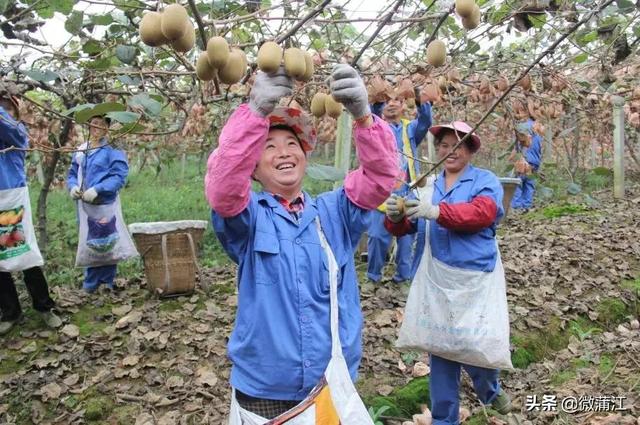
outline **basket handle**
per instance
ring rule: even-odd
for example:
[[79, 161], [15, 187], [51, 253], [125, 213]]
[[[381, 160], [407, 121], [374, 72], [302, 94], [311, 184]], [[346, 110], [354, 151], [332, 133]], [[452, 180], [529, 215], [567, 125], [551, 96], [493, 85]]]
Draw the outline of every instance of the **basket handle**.
[[192, 258], [198, 277], [200, 277], [200, 269], [198, 265], [197, 260], [195, 245], [193, 238], [190, 232], [186, 232], [190, 246], [191, 250]]
[[170, 277], [168, 257], [167, 246], [167, 234], [162, 234], [161, 246], [163, 259], [163, 263], [165, 268], [164, 293], [168, 292], [170, 284]]

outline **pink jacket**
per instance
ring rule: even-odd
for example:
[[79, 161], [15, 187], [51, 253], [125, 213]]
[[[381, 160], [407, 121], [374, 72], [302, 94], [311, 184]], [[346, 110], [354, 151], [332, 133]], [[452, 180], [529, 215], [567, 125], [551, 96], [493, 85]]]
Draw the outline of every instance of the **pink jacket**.
[[[219, 145], [209, 157], [205, 179], [205, 191], [207, 199], [213, 210], [223, 217], [232, 217], [243, 211], [250, 201], [251, 175], [256, 167], [264, 148], [269, 128], [269, 120], [260, 116], [251, 110], [247, 104], [243, 104], [233, 112], [223, 129], [219, 141]], [[394, 135], [388, 125], [378, 117], [374, 116], [374, 123], [369, 129], [355, 125], [354, 134], [357, 156], [360, 166], [347, 175], [344, 182], [345, 193], [351, 202], [364, 209], [374, 209], [386, 200], [390, 194], [400, 173]]]

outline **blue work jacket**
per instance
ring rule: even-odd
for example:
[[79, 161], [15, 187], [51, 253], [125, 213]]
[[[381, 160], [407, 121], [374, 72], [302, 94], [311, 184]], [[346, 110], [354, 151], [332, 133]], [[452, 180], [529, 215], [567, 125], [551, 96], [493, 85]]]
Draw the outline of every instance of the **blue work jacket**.
[[[98, 197], [95, 203], [100, 204], [109, 204], [114, 202], [119, 191], [125, 184], [128, 173], [128, 165], [125, 153], [108, 145], [106, 139], [102, 139], [100, 148], [95, 149], [91, 149], [86, 152], [85, 157], [82, 162], [83, 170], [83, 181], [81, 190], [85, 191], [92, 187], [97, 191]], [[78, 180], [78, 170], [77, 155], [80, 153], [76, 153], [73, 157], [67, 180], [68, 191], [75, 186], [79, 187]]]
[[530, 147], [523, 147], [520, 143], [516, 142], [516, 151], [521, 152], [524, 156], [525, 160], [532, 166], [534, 172], [539, 169], [542, 159], [542, 137], [533, 131], [533, 127], [534, 121], [530, 119], [527, 122], [527, 126], [529, 133], [532, 138]]
[[[420, 158], [418, 150], [418, 147], [425, 137], [432, 124], [432, 115], [431, 104], [427, 102], [417, 106], [417, 118], [408, 122], [407, 127], [407, 134], [409, 139], [411, 150], [411, 156], [414, 158]], [[404, 140], [403, 135], [405, 124], [403, 119], [400, 123], [388, 123], [395, 137], [398, 152], [403, 152], [404, 146]], [[401, 168], [405, 173], [407, 182], [411, 181], [409, 170], [409, 161], [404, 155], [400, 155]], [[382, 118], [383, 116], [382, 112], [386, 103], [376, 103], [371, 106], [372, 113]], [[404, 185], [393, 193], [404, 197], [409, 195], [408, 185]], [[413, 166], [416, 177], [420, 172], [420, 163], [417, 161], [413, 161]]]
[[[0, 153], [0, 190], [12, 189], [26, 186], [26, 176], [24, 168], [25, 158], [25, 151], [21, 150], [16, 150]], [[0, 151], [12, 147], [23, 149], [28, 148], [28, 133], [26, 128], [23, 123], [15, 120], [4, 108], [0, 107]]]
[[343, 351], [351, 376], [355, 381], [361, 357], [361, 339], [362, 321], [357, 278], [353, 254], [362, 233], [368, 226], [369, 212], [350, 202], [342, 188], [321, 195], [315, 200], [305, 193], [304, 208], [298, 221], [268, 192], [251, 193], [249, 206], [235, 217], [223, 218], [212, 211], [212, 223], [218, 238], [231, 259], [238, 264], [238, 305], [235, 324], [227, 346], [232, 365], [231, 384], [243, 393], [260, 398], [283, 400], [302, 400], [321, 379], [331, 357], [330, 312], [330, 292], [327, 259], [321, 245], [315, 222], [316, 217], [320, 218], [321, 225], [338, 264], [339, 330]]
[[[496, 227], [505, 213], [502, 205], [503, 191], [500, 181], [491, 171], [474, 167], [469, 164], [456, 183], [446, 192], [445, 187], [444, 171], [440, 173], [436, 179], [432, 199], [434, 206], [442, 202], [453, 204], [472, 201], [476, 196], [487, 196], [492, 198], [496, 203], [498, 209], [496, 219], [492, 225], [474, 233], [456, 231], [445, 228], [438, 224], [436, 220], [429, 220], [429, 239], [432, 255], [441, 262], [457, 268], [487, 272], [493, 271], [497, 260]], [[425, 226], [426, 220], [420, 219], [417, 223], [417, 233], [418, 231], [416, 254], [414, 258], [413, 274], [415, 274], [425, 246]]]

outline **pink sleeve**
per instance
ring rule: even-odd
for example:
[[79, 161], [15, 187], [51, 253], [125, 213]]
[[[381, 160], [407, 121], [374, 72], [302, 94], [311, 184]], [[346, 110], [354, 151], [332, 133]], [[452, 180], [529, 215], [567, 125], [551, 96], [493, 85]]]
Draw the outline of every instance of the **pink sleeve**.
[[347, 175], [344, 184], [345, 193], [351, 202], [360, 207], [368, 210], [377, 208], [381, 204], [389, 197], [395, 185], [396, 179], [400, 174], [395, 137], [387, 123], [378, 117], [373, 115], [374, 122], [368, 129], [356, 125], [354, 137], [356, 146], [356, 153], [359, 161], [360, 167]]
[[243, 211], [249, 203], [251, 186], [251, 176], [258, 162], [268, 134], [269, 124], [268, 120], [258, 115], [250, 109], [247, 104], [243, 104], [235, 110], [229, 118], [222, 131], [219, 140], [219, 146], [211, 154], [208, 160], [207, 171], [205, 178], [205, 193], [211, 208], [222, 217], [232, 217]]

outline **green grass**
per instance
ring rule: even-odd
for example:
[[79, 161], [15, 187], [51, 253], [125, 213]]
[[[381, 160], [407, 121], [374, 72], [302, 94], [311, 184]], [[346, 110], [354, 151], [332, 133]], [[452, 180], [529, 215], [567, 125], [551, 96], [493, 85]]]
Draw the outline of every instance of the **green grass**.
[[542, 215], [546, 218], [555, 218], [569, 215], [573, 215], [588, 212], [589, 210], [586, 206], [578, 204], [564, 204], [562, 205], [553, 205], [546, 207], [542, 210]]
[[384, 406], [389, 406], [389, 409], [385, 411], [384, 415], [400, 417], [411, 418], [413, 414], [421, 413], [420, 405], [430, 405], [429, 381], [427, 377], [414, 379], [404, 386], [396, 388], [389, 396], [373, 396], [365, 400], [365, 404], [376, 411]]
[[112, 304], [106, 303], [100, 307], [96, 307], [91, 304], [86, 304], [76, 313], [71, 317], [71, 323], [78, 326], [80, 335], [84, 337], [103, 331], [108, 325], [108, 324], [100, 319], [106, 315], [111, 314]]

